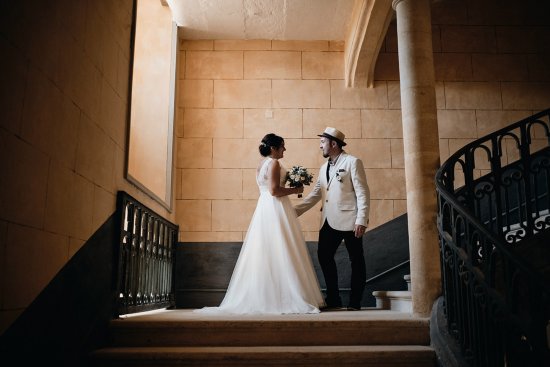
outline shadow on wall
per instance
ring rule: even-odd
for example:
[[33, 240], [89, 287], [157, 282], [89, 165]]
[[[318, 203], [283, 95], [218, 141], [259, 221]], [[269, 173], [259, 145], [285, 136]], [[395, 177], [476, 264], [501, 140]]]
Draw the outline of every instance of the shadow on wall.
[[87, 366], [88, 353], [106, 342], [109, 322], [113, 318], [116, 308], [116, 286], [117, 254], [120, 226], [117, 216], [113, 214], [92, 236], [71, 259], [11, 326], [0, 337], [0, 353], [3, 362], [7, 361], [10, 366], [50, 365], [59, 366]]

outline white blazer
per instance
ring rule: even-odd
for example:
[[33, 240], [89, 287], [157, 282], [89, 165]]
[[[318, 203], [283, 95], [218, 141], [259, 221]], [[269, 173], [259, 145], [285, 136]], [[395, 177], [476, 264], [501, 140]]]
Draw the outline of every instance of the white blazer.
[[299, 216], [311, 208], [320, 200], [322, 200], [322, 206], [321, 227], [327, 219], [329, 225], [334, 229], [342, 231], [354, 231], [355, 225], [364, 225], [366, 228], [369, 216], [370, 198], [370, 193], [362, 161], [355, 157], [342, 152], [335, 165], [330, 170], [328, 182], [326, 176], [326, 172], [328, 161], [323, 164], [320, 170], [318, 179], [314, 188], [295, 208], [298, 216]]

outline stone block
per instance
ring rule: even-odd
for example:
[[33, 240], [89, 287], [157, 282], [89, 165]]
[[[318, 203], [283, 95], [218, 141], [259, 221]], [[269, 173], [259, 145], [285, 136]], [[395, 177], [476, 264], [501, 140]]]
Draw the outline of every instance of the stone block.
[[178, 100], [178, 107], [191, 108], [210, 108], [214, 107], [214, 85], [213, 80], [180, 80], [178, 84], [179, 95]]
[[272, 50], [297, 51], [329, 51], [329, 41], [294, 41], [272, 40]]
[[185, 232], [207, 232], [212, 230], [212, 202], [209, 200], [176, 200], [176, 220], [180, 227], [180, 231]]
[[367, 110], [361, 110], [362, 132], [362, 136], [365, 138], [401, 138], [403, 135], [402, 119], [401, 110], [371, 109]]
[[303, 79], [344, 79], [344, 52], [302, 52], [302, 75]]
[[273, 107], [278, 108], [329, 108], [331, 103], [330, 85], [328, 80], [273, 80]]
[[538, 43], [540, 40], [538, 36], [538, 31], [536, 27], [528, 26], [497, 26], [495, 29], [496, 38], [498, 46], [498, 53], [536, 53], [538, 50]]
[[403, 139], [391, 139], [391, 168], [404, 168], [404, 150]]
[[178, 51], [177, 60], [177, 78], [180, 79], [185, 79], [186, 59], [186, 52], [184, 51]]
[[110, 189], [113, 181], [114, 169], [114, 165], [115, 145], [112, 139], [108, 136], [92, 122], [86, 116], [82, 116], [78, 134], [78, 147], [76, 153], [76, 172], [86, 178], [90, 181], [106, 189]]
[[393, 52], [391, 53], [380, 53], [377, 58], [374, 73], [374, 80], [386, 80], [399, 81], [399, 68], [398, 53]]
[[393, 200], [371, 200], [370, 205], [369, 220], [369, 224], [368, 226], [370, 230], [380, 225], [385, 223], [394, 218], [393, 211]]
[[[400, 82], [396, 81], [388, 81], [387, 83], [388, 95], [388, 109], [393, 110], [400, 110], [401, 108]], [[436, 83], [436, 98], [437, 96], [437, 85]]]
[[257, 204], [257, 200], [214, 200], [212, 203], [212, 229], [215, 233], [217, 231], [234, 232], [238, 231], [247, 232], [253, 214]]
[[257, 168], [258, 164], [262, 158], [259, 152], [258, 148], [260, 141], [256, 139], [231, 139], [217, 138], [213, 140], [213, 147], [212, 162], [214, 168]]
[[54, 84], [37, 72], [31, 72], [29, 76], [31, 80], [28, 86], [26, 102], [21, 123], [21, 134], [23, 138], [38, 149], [46, 153], [52, 158], [62, 163], [71, 169], [75, 169], [76, 150], [78, 142], [78, 135], [80, 115], [81, 111], [69, 100], [64, 96]]
[[476, 115], [474, 110], [438, 110], [437, 113], [438, 126], [439, 138], [477, 138], [476, 127]]
[[510, 82], [508, 83], [502, 83], [502, 99], [503, 109], [508, 110], [528, 109], [538, 111], [548, 108], [548, 102], [550, 99], [550, 82]]
[[243, 138], [243, 109], [198, 109], [188, 108], [183, 111], [183, 136], [186, 138]]
[[347, 141], [348, 138], [361, 138], [362, 134], [361, 129], [361, 118], [360, 111], [356, 109], [303, 109], [303, 116], [304, 120], [303, 127], [303, 136], [305, 137], [318, 138], [318, 135], [322, 133], [327, 126], [335, 127], [344, 133]]
[[58, 165], [52, 163], [50, 167], [47, 191], [46, 206], [44, 220], [44, 229], [50, 232], [66, 235], [83, 240], [87, 240], [93, 231], [92, 225], [94, 198], [94, 184], [79, 174]]
[[216, 80], [214, 83], [214, 107], [219, 108], [272, 108], [272, 98], [271, 81], [267, 80]]
[[329, 51], [344, 51], [345, 49], [345, 41], [329, 41]]
[[0, 169], [3, 177], [0, 181], [0, 218], [37, 228], [42, 228], [43, 224], [48, 184], [49, 166], [50, 160], [46, 155], [5, 130], [0, 130]]
[[244, 109], [244, 137], [257, 139], [259, 144], [260, 140], [268, 133], [274, 133], [286, 139], [291, 138], [302, 138], [302, 109]]
[[271, 50], [271, 40], [214, 40], [214, 50], [243, 50], [245, 51], [250, 50]]
[[301, 79], [302, 75], [301, 60], [301, 53], [294, 51], [244, 51], [244, 79]]
[[543, 81], [547, 82], [550, 81], [550, 53], [545, 54], [533, 54], [527, 55], [528, 60], [529, 80], [534, 81]]
[[309, 170], [314, 170], [319, 168], [325, 160], [322, 156], [322, 152], [319, 148], [319, 138], [315, 139], [285, 139], [285, 145], [287, 149], [285, 153], [285, 157], [282, 161], [283, 166], [289, 169], [294, 165], [298, 165], [306, 167]]
[[404, 169], [366, 169], [366, 174], [371, 196], [371, 200], [378, 199], [406, 199], [405, 174]]
[[[126, 143], [127, 123], [127, 104], [108, 83], [104, 79], [101, 94], [101, 105], [100, 118], [97, 122], [99, 126], [106, 134], [112, 138], [116, 145], [120, 147], [125, 147]], [[70, 111], [67, 118], [73, 125], [79, 118], [79, 110], [72, 105], [71, 101], [66, 100], [65, 103], [72, 106], [65, 108]]]
[[242, 183], [243, 187], [243, 199], [257, 200], [260, 194], [258, 186], [256, 180], [256, 169], [242, 169], [243, 181]]
[[394, 200], [393, 203], [394, 204], [393, 211], [393, 216], [394, 218], [406, 213], [407, 213], [407, 201], [405, 200]]
[[212, 40], [190, 40], [180, 39], [179, 42], [179, 50], [186, 50], [184, 51], [193, 50], [193, 51], [200, 50], [213, 50], [214, 48], [214, 41]]
[[365, 168], [392, 168], [391, 149], [391, 139], [351, 139], [348, 144], [347, 151], [361, 159]]
[[502, 128], [512, 124], [525, 118], [532, 114], [530, 110], [516, 111], [490, 110], [476, 110], [476, 115], [477, 137], [481, 138], [482, 137]]
[[335, 80], [331, 80], [330, 85], [330, 108], [352, 109], [356, 108], [375, 109], [384, 109], [388, 108], [388, 90], [386, 82], [376, 82], [373, 88], [345, 88], [343, 81]]
[[213, 168], [213, 155], [212, 138], [177, 138], [176, 149], [177, 149], [176, 156], [176, 168]]
[[485, 110], [492, 109], [498, 109], [502, 108], [503, 100], [499, 83], [492, 82], [472, 82], [468, 83], [464, 82], [449, 82], [445, 84], [445, 105], [447, 109], [481, 109]]
[[186, 51], [185, 76], [186, 79], [243, 79], [243, 51]]
[[11, 223], [8, 227], [6, 243], [6, 256], [7, 260], [3, 276], [5, 280], [4, 291], [9, 297], [5, 297], [4, 309], [26, 308], [50, 281], [66, 262], [68, 258], [69, 237]]
[[94, 231], [101, 227], [106, 220], [116, 211], [116, 196], [112, 193], [98, 186], [94, 186], [93, 201], [92, 226], [92, 230]]
[[461, 52], [465, 53], [482, 52], [496, 52], [497, 43], [494, 28], [486, 26], [470, 26], [462, 25], [458, 26], [452, 25], [441, 25], [441, 48], [443, 52]]
[[23, 109], [23, 105], [26, 93], [29, 93], [33, 91], [26, 91], [25, 88], [27, 84], [28, 72], [28, 66], [22, 53], [16, 49], [8, 42], [4, 38], [0, 38], [0, 53], [3, 55], [10, 55], [10, 57], [3, 57], [0, 61], [0, 66], [4, 71], [2, 77], [2, 83], [9, 86], [9, 88], [2, 88], [0, 92], [0, 125], [13, 133], [20, 134], [21, 120]]
[[439, 81], [468, 81], [472, 80], [472, 55], [468, 53], [434, 53], [434, 63], [435, 79]]
[[474, 80], [479, 81], [527, 81], [529, 78], [527, 55], [509, 54], [472, 54], [473, 76]]
[[238, 169], [181, 169], [181, 192], [180, 199], [210, 200], [208, 199], [229, 200], [233, 199], [240, 200], [242, 197], [242, 170]]

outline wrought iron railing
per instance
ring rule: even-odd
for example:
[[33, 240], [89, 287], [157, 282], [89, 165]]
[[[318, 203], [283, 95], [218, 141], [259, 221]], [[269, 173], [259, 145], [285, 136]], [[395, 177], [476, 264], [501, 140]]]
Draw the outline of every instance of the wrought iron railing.
[[[445, 312], [450, 334], [454, 336], [460, 345], [464, 356], [472, 366], [549, 366], [547, 327], [550, 316], [550, 283], [543, 281], [543, 275], [529, 262], [528, 244], [536, 243], [538, 235], [550, 229], [550, 195], [550, 110], [546, 110], [470, 143], [451, 156], [436, 173], [436, 185], [438, 196], [438, 224]], [[538, 245], [550, 246], [539, 241]]]
[[177, 242], [178, 226], [166, 220], [145, 206], [125, 192], [120, 191], [118, 195], [117, 210], [121, 217], [118, 271], [118, 315], [127, 314], [174, 306], [175, 301], [174, 276], [175, 247]]

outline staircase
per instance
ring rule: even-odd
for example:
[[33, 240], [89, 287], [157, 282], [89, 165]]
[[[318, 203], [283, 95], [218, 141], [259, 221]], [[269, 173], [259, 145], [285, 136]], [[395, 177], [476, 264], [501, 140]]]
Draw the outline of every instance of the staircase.
[[[478, 139], [461, 148], [444, 162], [436, 175], [436, 185], [438, 197], [438, 223], [444, 303], [442, 309], [445, 315], [448, 334], [459, 347], [459, 351], [469, 366], [545, 367], [550, 365], [550, 222], [548, 214], [550, 209], [550, 108]], [[431, 338], [440, 358], [440, 346], [435, 338]]]
[[423, 367], [436, 366], [435, 352], [429, 345], [429, 319], [414, 317], [409, 313], [373, 309], [354, 312], [342, 311], [323, 312], [319, 314], [301, 315], [206, 315], [194, 313], [190, 310], [168, 310], [142, 315], [118, 319], [111, 322], [111, 346], [92, 352], [91, 358], [92, 366], [205, 366], [368, 366], [385, 367], [396, 366]]

